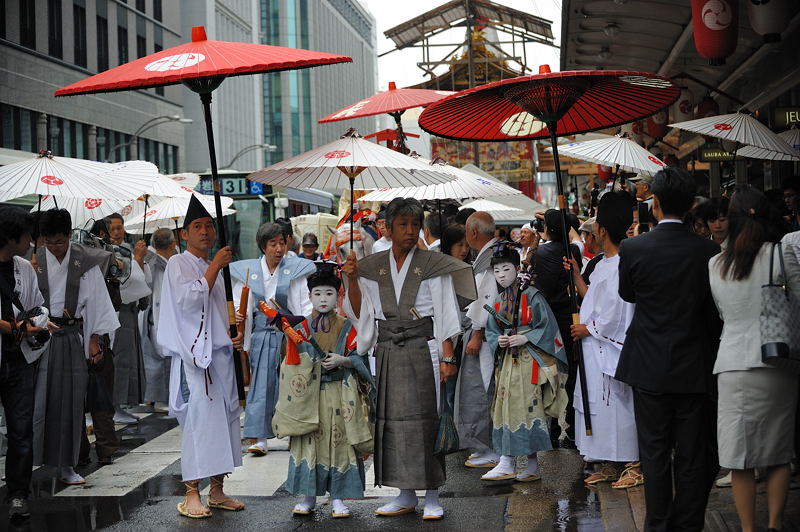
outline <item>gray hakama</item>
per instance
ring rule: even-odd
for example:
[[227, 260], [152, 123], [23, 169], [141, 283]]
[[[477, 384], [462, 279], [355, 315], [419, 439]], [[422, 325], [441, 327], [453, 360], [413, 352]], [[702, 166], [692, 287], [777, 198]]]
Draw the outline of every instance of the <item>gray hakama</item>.
[[[356, 321], [359, 354], [368, 351], [376, 339], [375, 352], [377, 359], [377, 402], [374, 463], [375, 483], [405, 489], [436, 489], [445, 482], [444, 456], [433, 455], [439, 422], [437, 403], [437, 390], [439, 386], [438, 359], [433, 361], [427, 340], [434, 337], [438, 343], [455, 336], [460, 332], [458, 309], [475, 299], [475, 287], [471, 269], [467, 264], [440, 253], [414, 249], [405, 259], [402, 267], [398, 272], [391, 250], [371, 255], [359, 261], [360, 284], [362, 295], [361, 314]], [[354, 316], [347, 295], [344, 302], [345, 313]], [[421, 319], [414, 319], [411, 308], [415, 308]]]
[[116, 332], [114, 339], [113, 346], [115, 368], [114, 399], [115, 405], [138, 405], [142, 402], [144, 395], [145, 376], [140, 335], [138, 324], [138, 301], [120, 305], [118, 318], [121, 326]]

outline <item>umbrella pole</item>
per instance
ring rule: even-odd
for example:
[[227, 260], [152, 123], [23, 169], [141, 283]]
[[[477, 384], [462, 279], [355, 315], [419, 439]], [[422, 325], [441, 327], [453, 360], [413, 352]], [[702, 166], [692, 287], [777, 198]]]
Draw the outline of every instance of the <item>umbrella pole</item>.
[[182, 252], [182, 245], [180, 237], [180, 232], [178, 226], [178, 220], [176, 217], [174, 220], [178, 244], [179, 248], [179, 252]]
[[617, 179], [619, 175], [619, 166], [618, 163], [615, 167], [615, 171], [614, 176], [612, 182], [611, 192], [613, 192], [616, 184]]
[[[440, 240], [443, 234], [442, 219], [441, 199], [436, 199], [437, 206], [438, 218], [439, 226]], [[441, 239], [440, 241], [440, 249], [441, 247]]]
[[406, 142], [406, 137], [404, 133], [401, 120], [401, 116], [404, 111], [396, 111], [398, 112], [388, 113], [395, 119], [396, 125], [396, 130], [398, 138], [400, 150], [401, 153], [405, 153], [407, 149]]
[[354, 217], [355, 213], [354, 184], [354, 177], [349, 176], [350, 192], [350, 248], [351, 252], [355, 251], [353, 246], [354, 242]]
[[34, 247], [32, 257], [35, 261], [35, 256], [37, 252], [37, 248], [39, 233], [39, 222], [41, 214], [41, 206], [42, 196], [40, 193], [38, 196], [38, 204], [37, 221], [36, 226], [34, 229]]
[[[546, 125], [550, 132], [555, 166], [559, 207], [562, 214], [562, 240], [563, 256], [569, 259], [571, 256], [568, 229], [568, 220], [558, 152], [556, 132], [557, 122], [550, 122]], [[573, 348], [578, 364], [578, 374], [581, 390], [587, 390], [587, 382], [581, 341], [573, 342]], [[572, 319], [572, 324], [580, 324], [580, 318], [578, 311], [576, 287], [571, 270], [569, 276], [569, 290]], [[581, 393], [586, 436], [592, 436], [592, 429], [588, 393]]]
[[144, 240], [145, 238], [146, 218], [149, 205], [149, 196], [150, 195], [146, 194], [144, 195], [145, 201], [145, 208], [143, 217], [142, 238], [140, 239]]
[[[200, 98], [202, 102], [208, 143], [213, 186], [218, 236], [221, 248], [227, 247], [227, 242], [220, 193], [220, 179], [218, 173], [212, 122], [211, 107], [211, 91], [200, 93]], [[235, 317], [231, 276], [229, 267], [225, 266], [222, 271], [227, 305], [229, 325], [229, 331], [232, 339], [238, 335]], [[241, 366], [241, 359], [238, 355], [233, 357], [238, 395], [241, 404], [245, 399], [243, 370]]]

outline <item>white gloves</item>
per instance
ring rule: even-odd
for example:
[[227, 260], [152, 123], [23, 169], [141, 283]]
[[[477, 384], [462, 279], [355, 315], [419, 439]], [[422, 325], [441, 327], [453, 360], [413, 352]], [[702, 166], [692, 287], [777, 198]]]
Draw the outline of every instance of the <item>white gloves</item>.
[[498, 343], [500, 347], [520, 347], [525, 345], [528, 341], [527, 337], [523, 335], [501, 335], [498, 339]]
[[325, 370], [330, 371], [336, 368], [341, 367], [352, 367], [352, 363], [349, 358], [335, 353], [329, 353], [325, 359], [320, 363]]

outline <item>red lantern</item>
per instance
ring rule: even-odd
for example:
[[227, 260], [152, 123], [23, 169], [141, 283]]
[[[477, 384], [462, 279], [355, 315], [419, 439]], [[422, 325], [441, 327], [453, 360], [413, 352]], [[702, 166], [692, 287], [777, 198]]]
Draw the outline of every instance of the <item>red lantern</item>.
[[610, 181], [612, 177], [612, 168], [608, 166], [598, 164], [597, 167], [598, 177], [600, 181], [606, 182]]
[[762, 35], [765, 43], [778, 42], [781, 40], [781, 34], [787, 27], [791, 17], [790, 0], [750, 0], [747, 2], [748, 10], [748, 16], [752, 27], [755, 32]]
[[725, 58], [735, 52], [738, 36], [738, 0], [692, 0], [692, 13], [695, 47], [700, 55], [708, 59], [710, 65], [717, 66], [725, 64]]
[[646, 134], [654, 139], [662, 139], [666, 134], [668, 130], [667, 125], [667, 114], [666, 110], [662, 110], [654, 115], [647, 118], [645, 124], [645, 128]]

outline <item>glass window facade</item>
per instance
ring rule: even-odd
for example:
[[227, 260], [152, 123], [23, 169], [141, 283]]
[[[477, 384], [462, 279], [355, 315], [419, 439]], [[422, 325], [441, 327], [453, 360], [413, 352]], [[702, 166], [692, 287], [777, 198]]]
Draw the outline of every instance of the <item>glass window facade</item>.
[[28, 0], [19, 0], [19, 20], [20, 42], [21, 45], [32, 49], [36, 49], [36, 17], [35, 2]]
[[83, 67], [87, 67], [87, 34], [85, 0], [76, 0], [73, 5], [73, 24], [74, 46], [74, 61], [76, 65]]
[[48, 55], [61, 59], [63, 57], [62, 36], [62, 6], [61, 0], [48, 0]]

